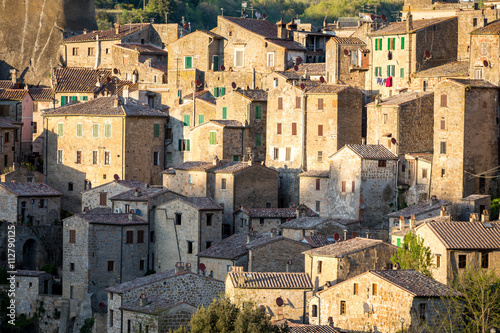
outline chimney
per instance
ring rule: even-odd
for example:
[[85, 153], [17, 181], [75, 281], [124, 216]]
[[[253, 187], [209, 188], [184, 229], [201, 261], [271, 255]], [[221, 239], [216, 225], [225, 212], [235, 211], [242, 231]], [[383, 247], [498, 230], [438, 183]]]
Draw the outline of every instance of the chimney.
[[330, 327], [334, 327], [333, 317], [332, 319], [332, 317], [328, 317], [328, 324]]
[[308, 80], [309, 78], [308, 70], [306, 68], [305, 73], [305, 79]]
[[17, 83], [17, 71], [16, 69], [12, 69], [10, 70], [12, 83], [14, 85], [18, 84]]
[[120, 100], [118, 96], [115, 96], [114, 100], [113, 101], [113, 107], [116, 108], [120, 106], [121, 104]]
[[286, 29], [286, 24], [283, 20], [283, 18], [281, 18], [281, 20], [276, 23], [277, 27], [277, 37], [280, 38], [285, 39], [286, 37], [287, 32]]
[[370, 237], [369, 236], [369, 232], [366, 232], [366, 238], [369, 239]]
[[120, 30], [120, 25], [119, 23], [115, 23], [114, 25], [115, 29], [115, 33], [118, 34], [119, 34]]
[[478, 222], [478, 214], [476, 213], [471, 213], [470, 216], [469, 221], [472, 222]]
[[344, 231], [344, 240], [347, 240], [347, 234], [348, 230], [346, 229], [342, 230]]
[[129, 88], [126, 84], [123, 89], [123, 92], [124, 104], [126, 104], [127, 100], [129, 97]]
[[255, 231], [250, 231], [247, 235], [247, 243], [249, 243], [256, 239], [257, 232]]
[[232, 266], [231, 269], [232, 272], [243, 272], [243, 266]]
[[411, 12], [409, 11], [407, 15], [406, 22], [406, 29], [408, 33], [409, 31], [413, 30], [413, 18]]
[[219, 160], [217, 156], [214, 156], [213, 161], [213, 165], [216, 166], [219, 162]]
[[431, 196], [431, 200], [430, 204], [431, 206], [435, 205], [439, 203], [439, 200], [438, 200], [436, 195], [432, 195], [434, 196]]
[[184, 271], [184, 262], [177, 262], [175, 265], [175, 274], [176, 274], [180, 273]]
[[440, 215], [441, 217], [448, 216], [448, 213], [445, 206], [442, 206], [440, 210]]
[[87, 34], [87, 32], [88, 32], [86, 28], [84, 28], [83, 33], [83, 34]]
[[271, 237], [275, 237], [277, 232], [278, 231], [274, 228], [272, 228], [270, 232], [271, 236]]
[[404, 216], [400, 216], [399, 223], [399, 230], [403, 230], [405, 226], [405, 221]]
[[186, 263], [185, 266], [185, 271], [187, 272], [191, 272], [191, 263]]
[[146, 294], [141, 294], [140, 296], [139, 303], [140, 307], [143, 307], [147, 305], [148, 304], [148, 300]]
[[483, 212], [481, 216], [481, 222], [488, 222], [490, 221], [489, 216], [488, 210], [483, 210]]
[[131, 221], [135, 220], [135, 215], [137, 214], [133, 213], [129, 213], [128, 215], [128, 219]]
[[142, 196], [142, 193], [140, 189], [138, 188], [136, 188], [134, 194], [135, 197], [138, 197]]
[[287, 274], [291, 268], [292, 264], [293, 266], [293, 260], [291, 259], [289, 259], [287, 260], [286, 269]]
[[410, 229], [414, 229], [416, 226], [416, 220], [415, 215], [411, 215], [410, 220]]

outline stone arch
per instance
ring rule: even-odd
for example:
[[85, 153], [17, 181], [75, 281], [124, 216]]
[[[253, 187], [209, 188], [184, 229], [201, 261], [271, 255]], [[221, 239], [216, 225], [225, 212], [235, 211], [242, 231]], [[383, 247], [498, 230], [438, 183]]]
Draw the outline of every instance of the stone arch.
[[22, 268], [28, 270], [34, 270], [36, 269], [37, 255], [37, 249], [38, 245], [35, 239], [31, 238], [29, 238], [23, 245]]

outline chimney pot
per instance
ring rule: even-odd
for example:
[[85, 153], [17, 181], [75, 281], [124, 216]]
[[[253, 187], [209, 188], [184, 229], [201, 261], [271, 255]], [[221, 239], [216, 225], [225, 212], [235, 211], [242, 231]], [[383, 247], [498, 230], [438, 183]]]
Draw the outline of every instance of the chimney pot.
[[448, 214], [448, 213], [445, 206], [442, 206], [440, 210], [440, 215], [441, 217], [449, 215]]
[[406, 29], [408, 32], [412, 30], [413, 30], [413, 17], [410, 11], [409, 11], [407, 15], [406, 22]]
[[414, 229], [416, 226], [416, 220], [415, 215], [411, 215], [410, 220], [410, 229]]
[[180, 273], [184, 271], [184, 262], [177, 262], [175, 265], [175, 274]]
[[488, 210], [483, 210], [483, 212], [481, 216], [481, 222], [488, 222], [490, 221], [489, 216]]
[[404, 216], [400, 216], [399, 223], [399, 229], [402, 230], [404, 229], [405, 225], [405, 221]]
[[18, 84], [17, 83], [17, 71], [16, 69], [12, 69], [10, 70], [12, 83], [14, 85]]
[[436, 195], [432, 195], [434, 196], [431, 196], [431, 200], [430, 205], [432, 205], [430, 206], [435, 205], [439, 203], [439, 200], [438, 200]]
[[470, 216], [470, 222], [477, 222], [478, 220], [478, 214], [476, 213], [471, 213]]
[[118, 34], [119, 34], [120, 30], [120, 25], [119, 23], [115, 23], [114, 25], [115, 29], [115, 33]]
[[84, 28], [83, 33], [83, 34], [87, 34], [87, 32], [88, 32], [86, 28]]
[[146, 306], [148, 302], [146, 294], [141, 294], [140, 297], [140, 304], [138, 304], [142, 307]]

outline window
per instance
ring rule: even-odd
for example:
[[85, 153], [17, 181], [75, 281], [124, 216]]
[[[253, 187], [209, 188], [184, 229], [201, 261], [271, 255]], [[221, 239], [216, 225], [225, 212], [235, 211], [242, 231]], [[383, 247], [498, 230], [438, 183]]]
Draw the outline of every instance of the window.
[[113, 310], [109, 310], [109, 315], [110, 313], [109, 320], [109, 326], [112, 327], [113, 327], [113, 314], [114, 314]]
[[191, 184], [193, 183], [192, 174], [189, 174], [188, 177], [188, 183]]
[[440, 268], [441, 264], [441, 255], [436, 255], [436, 268]]
[[346, 313], [346, 302], [344, 301], [340, 301], [340, 313], [341, 315], [345, 315]]
[[77, 47], [73, 47], [72, 50], [72, 55], [74, 56], [78, 56], [79, 54], [79, 48]]
[[92, 164], [94, 165], [98, 164], [98, 151], [92, 151]]
[[280, 135], [282, 134], [282, 125], [281, 123], [277, 123], [277, 134]]
[[127, 231], [126, 232], [126, 244], [132, 244], [133, 242], [133, 231], [131, 230]]
[[422, 169], [422, 177], [423, 179], [427, 179], [427, 169]]
[[285, 158], [286, 161], [291, 161], [291, 149], [290, 147], [286, 147], [286, 151]]
[[473, 18], [473, 27], [477, 27], [477, 18]]
[[83, 124], [79, 123], [78, 122], [76, 129], [76, 136], [80, 138], [83, 137]]
[[137, 233], [137, 243], [144, 243], [144, 230], [138, 230]]
[[372, 284], [372, 295], [374, 296], [378, 295], [378, 288], [377, 284], [373, 283], [375, 284]]
[[320, 111], [324, 110], [323, 99], [324, 98], [319, 98], [318, 101], [318, 110]]
[[225, 87], [215, 87], [214, 90], [214, 97], [221, 97], [225, 95]]
[[10, 134], [9, 132], [5, 132], [4, 141], [5, 142], [7, 143], [10, 142]]
[[99, 195], [100, 201], [99, 199], [100, 203], [99, 202], [100, 206], [106, 206], [107, 204], [107, 193], [105, 192], [101, 192]]
[[488, 268], [489, 266], [489, 256], [487, 252], [482, 252], [481, 255], [481, 267], [484, 268]]
[[175, 225], [181, 225], [182, 221], [182, 214], [180, 213], [175, 213]]
[[346, 192], [346, 181], [342, 181], [341, 188], [341, 192], [344, 193]]
[[72, 286], [70, 286], [70, 299], [73, 299], [74, 297], [74, 287]]
[[106, 269], [110, 272], [114, 271], [114, 261], [108, 261], [108, 269]]
[[312, 317], [317, 317], [318, 315], [318, 309], [317, 305], [312, 305]]
[[227, 119], [227, 107], [223, 107], [222, 110], [222, 118], [223, 120]]
[[190, 140], [188, 139], [179, 139], [178, 146], [178, 150], [181, 151], [190, 151]]
[[395, 50], [395, 38], [388, 38], [388, 50]]
[[57, 150], [57, 164], [62, 164], [63, 162], [63, 150]]
[[82, 151], [77, 151], [76, 154], [76, 164], [81, 164], [82, 162]]
[[267, 53], [267, 67], [274, 67], [274, 53]]
[[279, 158], [279, 148], [274, 148], [274, 156], [273, 154], [274, 160], [278, 160]]
[[283, 99], [282, 97], [278, 97], [278, 110], [282, 110], [283, 108]]
[[323, 155], [322, 151], [318, 151], [317, 160], [318, 163], [322, 163], [323, 161]]
[[222, 178], [221, 181], [221, 189], [226, 189], [226, 178]]
[[480, 48], [482, 57], [483, 56], [487, 56], [488, 52], [487, 51], [487, 43], [481, 43]]
[[124, 207], [124, 209], [125, 213], [129, 213], [130, 211], [130, 205], [129, 204], [125, 204]]
[[191, 241], [187, 241], [188, 248], [187, 251], [188, 254], [192, 254], [193, 252], [193, 242]]
[[131, 320], [127, 320], [127, 333], [131, 333]]
[[69, 233], [69, 243], [74, 243], [72, 244], [76, 243], [76, 230], [70, 230]]
[[171, 152], [167, 152], [166, 155], [167, 162], [172, 162], [173, 160], [173, 156]]
[[323, 136], [323, 125], [318, 125], [318, 136]]
[[233, 161], [237, 162], [241, 159], [239, 159], [239, 155], [233, 155]]
[[33, 122], [33, 124], [32, 129], [34, 134], [38, 133], [37, 132], [37, 122]]
[[188, 127], [186, 126], [190, 126], [190, 116], [189, 114], [185, 114], [184, 117], [184, 121], [183, 126]]
[[400, 68], [400, 78], [404, 78], [404, 68], [402, 68], [404, 67]]
[[62, 123], [58, 123], [57, 126], [57, 133], [58, 137], [63, 137], [64, 133], [64, 124]]
[[292, 135], [297, 135], [297, 123], [292, 123]]
[[401, 50], [404, 50], [405, 48], [405, 37], [401, 37]]
[[317, 264], [317, 274], [321, 274], [322, 272], [322, 261], [318, 261]]
[[425, 320], [426, 305], [425, 303], [421, 303], [420, 305], [419, 303], [419, 319], [421, 320]]
[[204, 122], [204, 115], [199, 115], [199, 119], [198, 122], [199, 124], [203, 124]]
[[74, 183], [70, 182], [68, 184], [68, 191], [73, 191], [73, 184]]
[[83, 101], [87, 101], [88, 100], [88, 96], [80, 96], [80, 100]]
[[315, 180], [316, 190], [320, 190], [321, 178], [320, 180], [319, 178]]
[[446, 142], [440, 142], [440, 154], [446, 154]]
[[386, 167], [386, 160], [378, 160], [378, 167]]
[[375, 39], [375, 49], [376, 51], [381, 50], [382, 50], [382, 39]]
[[153, 152], [153, 165], [155, 166], [159, 166], [160, 164], [160, 153], [158, 152]]
[[235, 52], [235, 58], [234, 56], [235, 61], [234, 63], [235, 67], [241, 67], [245, 66], [244, 55], [244, 50], [240, 49], [236, 49]]
[[110, 153], [109, 151], [105, 151], [104, 162], [105, 165], [110, 165]]
[[458, 268], [466, 268], [467, 256], [465, 255], [458, 255]]
[[279, 82], [277, 78], [274, 78], [273, 83], [273, 87], [277, 87], [279, 84]]
[[192, 68], [193, 64], [192, 62], [193, 58], [192, 56], [185, 56], [184, 59], [184, 68], [186, 69], [190, 69]]
[[482, 68], [476, 68], [474, 71], [474, 78], [477, 79], [482, 79]]
[[89, 47], [88, 50], [88, 56], [93, 56], [94, 54], [94, 49], [93, 47]]
[[256, 133], [255, 136], [255, 147], [260, 147], [262, 145], [261, 140], [261, 133]]
[[320, 210], [321, 206], [320, 208], [321, 202], [320, 201], [316, 201], [315, 206], [316, 204], [316, 212], [320, 212]]
[[182, 90], [178, 90], [178, 97], [182, 99], [183, 95]]
[[256, 105], [255, 108], [255, 119], [257, 120], [261, 120], [262, 118], [262, 107], [260, 105]]
[[210, 241], [206, 241], [206, 249], [210, 248], [212, 246], [212, 242]]
[[387, 75], [388, 77], [392, 77], [395, 76], [395, 65], [387, 65]]
[[71, 272], [75, 271], [75, 264], [74, 263], [70, 263], [70, 271], [73, 271]]
[[441, 177], [444, 177], [445, 175], [445, 169], [441, 169]]
[[92, 134], [94, 138], [97, 138], [99, 135], [99, 124], [93, 124], [92, 129]]
[[154, 132], [154, 134], [153, 132], [155, 138], [159, 138], [160, 134], [160, 125], [158, 124], [154, 124], [154, 129], [153, 127]]
[[440, 106], [443, 107], [447, 107], [447, 95], [443, 93], [444, 94], [441, 94]]
[[209, 131], [209, 144], [211, 145], [215, 145], [216, 143], [216, 133], [215, 131], [211, 131], [210, 133]]
[[440, 128], [441, 130], [445, 130], [446, 128], [446, 122], [445, 120], [441, 120], [440, 123]]
[[211, 226], [212, 224], [212, 220], [213, 214], [207, 214], [206, 217], [206, 224], [207, 226]]
[[355, 193], [355, 181], [352, 181], [352, 193]]
[[300, 96], [296, 96], [296, 103], [295, 108], [301, 108], [301, 98]]
[[381, 77], [382, 75], [382, 67], [375, 67], [375, 76], [377, 77]]
[[129, 63], [129, 56], [127, 55], [123, 55], [123, 65], [128, 65]]

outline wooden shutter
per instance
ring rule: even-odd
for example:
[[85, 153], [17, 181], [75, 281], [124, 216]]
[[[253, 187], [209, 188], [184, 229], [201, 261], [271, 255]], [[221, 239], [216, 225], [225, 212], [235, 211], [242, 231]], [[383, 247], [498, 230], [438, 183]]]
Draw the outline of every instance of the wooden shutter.
[[318, 125], [318, 136], [323, 136], [323, 125]]
[[158, 124], [154, 124], [154, 137], [157, 138], [160, 136], [160, 125]]
[[405, 48], [405, 37], [401, 37], [401, 50], [404, 50]]
[[201, 124], [204, 123], [204, 115], [199, 115], [199, 122], [197, 123]]
[[260, 133], [256, 133], [255, 136], [255, 145], [256, 147], [260, 147], [261, 145], [261, 135]]
[[297, 123], [292, 123], [292, 135], [297, 135]]
[[352, 191], [354, 194], [355, 190], [355, 181], [352, 181]]
[[447, 95], [445, 94], [441, 94], [441, 107], [447, 107]]
[[256, 105], [255, 108], [255, 119], [260, 120], [262, 117], [261, 111], [261, 107], [260, 105]]
[[281, 123], [277, 123], [277, 134], [280, 135], [282, 134], [282, 125]]
[[316, 179], [316, 190], [320, 190], [320, 179]]
[[222, 110], [222, 118], [223, 120], [227, 119], [227, 107], [223, 107]]
[[133, 231], [127, 231], [126, 234], [126, 243], [128, 244], [133, 243]]
[[209, 135], [209, 142], [211, 145], [215, 145], [216, 143], [216, 132], [210, 132]]
[[323, 98], [319, 98], [318, 101], [318, 110], [323, 110]]
[[346, 191], [346, 181], [342, 181], [342, 193], [345, 193]]
[[283, 109], [283, 99], [282, 97], [278, 97], [278, 109], [281, 110]]
[[100, 206], [106, 206], [107, 204], [107, 194], [106, 192], [102, 192], [101, 194], [100, 192]]
[[93, 136], [94, 137], [98, 137], [99, 131], [99, 125], [97, 124], [93, 124], [92, 130]]
[[144, 230], [138, 230], [137, 233], [137, 243], [144, 243]]
[[111, 136], [111, 124], [105, 124], [105, 137], [110, 138]]
[[58, 136], [61, 137], [64, 135], [64, 124], [62, 123], [58, 123], [57, 129], [58, 133]]
[[70, 230], [69, 235], [69, 243], [76, 243], [76, 230]]
[[184, 126], [190, 126], [190, 115], [186, 114], [184, 116]]
[[446, 124], [445, 120], [441, 120], [440, 124], [440, 128], [441, 130], [445, 130], [446, 128]]
[[296, 108], [301, 108], [301, 97], [297, 96], [296, 97]]

